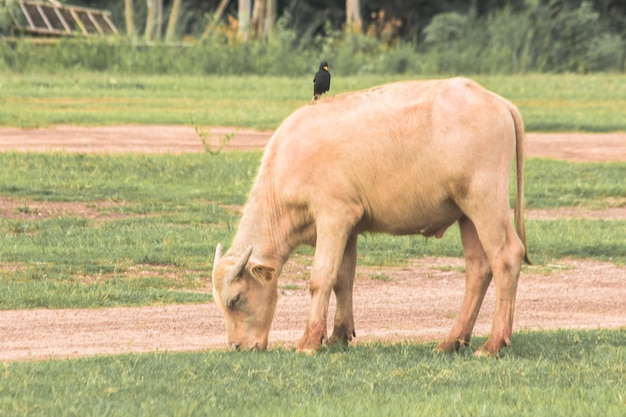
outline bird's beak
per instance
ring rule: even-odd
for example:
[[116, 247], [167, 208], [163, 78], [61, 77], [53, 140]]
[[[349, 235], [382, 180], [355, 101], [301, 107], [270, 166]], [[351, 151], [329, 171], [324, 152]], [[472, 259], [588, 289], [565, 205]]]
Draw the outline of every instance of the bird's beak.
[[324, 66], [323, 69], [327, 71], [328, 70], [328, 66]]

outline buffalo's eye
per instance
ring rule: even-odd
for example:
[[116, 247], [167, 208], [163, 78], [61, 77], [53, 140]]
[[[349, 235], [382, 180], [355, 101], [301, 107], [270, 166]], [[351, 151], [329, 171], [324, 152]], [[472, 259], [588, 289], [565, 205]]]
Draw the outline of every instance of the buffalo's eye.
[[239, 303], [241, 299], [241, 294], [237, 294], [237, 295], [229, 300], [227, 306], [230, 309], [235, 309], [236, 307]]

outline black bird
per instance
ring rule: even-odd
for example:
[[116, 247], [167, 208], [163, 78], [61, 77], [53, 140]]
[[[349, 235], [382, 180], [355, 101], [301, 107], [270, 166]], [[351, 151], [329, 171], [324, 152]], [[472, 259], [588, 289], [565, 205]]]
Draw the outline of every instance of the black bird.
[[318, 70], [314, 77], [314, 95], [313, 100], [317, 100], [323, 94], [329, 91], [330, 87], [331, 75], [328, 71], [328, 65], [327, 61], [322, 61]]

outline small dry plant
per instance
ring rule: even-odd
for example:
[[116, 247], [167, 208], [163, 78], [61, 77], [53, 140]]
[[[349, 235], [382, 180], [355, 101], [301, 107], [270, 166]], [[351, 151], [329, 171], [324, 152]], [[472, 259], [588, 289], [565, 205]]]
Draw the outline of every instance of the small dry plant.
[[202, 143], [204, 147], [206, 152], [214, 156], [220, 153], [223, 148], [230, 142], [237, 132], [236, 130], [226, 134], [218, 135], [218, 144], [216, 149], [213, 149], [211, 142], [211, 138], [212, 136], [210, 128], [204, 128], [199, 126], [195, 126], [195, 133], [199, 136]]

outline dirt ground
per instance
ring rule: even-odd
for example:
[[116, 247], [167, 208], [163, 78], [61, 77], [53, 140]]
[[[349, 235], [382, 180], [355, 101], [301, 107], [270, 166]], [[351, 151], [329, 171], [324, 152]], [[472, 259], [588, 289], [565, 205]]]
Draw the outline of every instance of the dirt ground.
[[[0, 361], [34, 360], [132, 352], [203, 350], [226, 347], [221, 313], [214, 303], [199, 305], [181, 305], [129, 308], [0, 311]], [[435, 341], [442, 339], [451, 327], [464, 290], [463, 259], [431, 257], [411, 260], [408, 266], [383, 270], [358, 267], [355, 288], [355, 318], [357, 337], [355, 343], [408, 340]], [[626, 268], [609, 263], [583, 260], [562, 260], [555, 264], [526, 267], [520, 277], [514, 330], [620, 328], [626, 327]], [[0, 128], [0, 151], [48, 151], [117, 153], [128, 152], [205, 152], [204, 146], [193, 128], [180, 126], [145, 126], [79, 127], [61, 126], [47, 129], [24, 130], [15, 128]], [[528, 157], [537, 156], [576, 161], [626, 161], [626, 133], [609, 134], [527, 134], [526, 153]], [[294, 347], [303, 331], [309, 305], [306, 263], [296, 257], [285, 266], [280, 282], [280, 298], [270, 337], [270, 347]], [[104, 219], [94, 205], [79, 203], [43, 203], [0, 198], [0, 215], [4, 217], [31, 218], [72, 215]], [[213, 151], [221, 137], [235, 133], [225, 150], [262, 149], [272, 133], [226, 127], [211, 128]], [[626, 219], [626, 207], [616, 207], [605, 210], [587, 211], [576, 208], [527, 211], [527, 218], [581, 218]], [[488, 335], [494, 302], [494, 290], [492, 285], [484, 301], [474, 335]]]
[[[205, 150], [199, 135], [192, 126], [127, 126], [103, 126], [99, 127], [61, 126], [45, 129], [0, 128], [0, 151], [53, 151], [121, 153], [125, 152], [162, 153], [201, 152]], [[529, 157], [537, 156], [576, 161], [626, 161], [626, 133], [588, 134], [563, 134], [557, 133], [543, 134], [527, 133], [525, 154]], [[264, 147], [273, 132], [230, 127], [212, 127], [203, 131], [210, 133], [212, 150], [216, 150], [220, 140], [234, 133], [224, 150], [260, 149]]]

